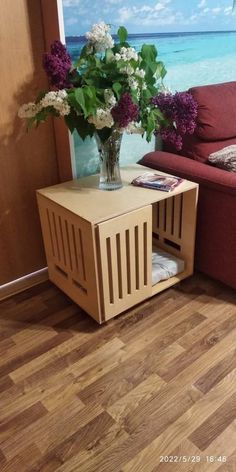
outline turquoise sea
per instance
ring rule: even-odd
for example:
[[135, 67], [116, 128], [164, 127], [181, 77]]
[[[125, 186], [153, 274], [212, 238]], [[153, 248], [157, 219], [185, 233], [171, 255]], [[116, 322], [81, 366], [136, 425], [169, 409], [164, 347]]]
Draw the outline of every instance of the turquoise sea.
[[[227, 32], [212, 32], [151, 34], [137, 35], [130, 35], [128, 39], [129, 43], [138, 51], [141, 47], [143, 43], [149, 44], [153, 44], [157, 47], [159, 60], [163, 61], [167, 70], [167, 74], [164, 80], [165, 85], [169, 87], [172, 92], [186, 90], [193, 86], [210, 84], [236, 80], [236, 31], [231, 31]], [[84, 142], [75, 135], [75, 160], [77, 176], [95, 172], [98, 168], [98, 158], [94, 141], [89, 139]], [[124, 136], [122, 144], [121, 163], [128, 163], [135, 162], [144, 154], [153, 149], [154, 143], [147, 144], [141, 137], [134, 136]], [[67, 46], [73, 60], [76, 60], [84, 43], [84, 38], [67, 37]]]

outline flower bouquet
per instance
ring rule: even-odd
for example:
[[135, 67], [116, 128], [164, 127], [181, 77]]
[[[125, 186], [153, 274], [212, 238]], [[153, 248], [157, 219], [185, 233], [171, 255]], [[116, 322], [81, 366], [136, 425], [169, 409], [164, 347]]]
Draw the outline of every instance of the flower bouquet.
[[29, 103], [22, 106], [19, 111], [19, 117], [27, 118], [29, 127], [46, 120], [48, 116], [62, 117], [71, 132], [76, 130], [82, 139], [95, 136], [98, 146], [101, 162], [100, 188], [109, 189], [119, 188], [121, 184], [119, 169], [119, 154], [122, 135], [124, 131], [130, 133], [138, 133], [146, 136], [147, 141], [151, 140], [152, 135], [162, 129], [162, 135], [165, 140], [164, 129], [175, 126], [172, 114], [165, 113], [165, 109], [158, 101], [158, 96], [163, 87], [163, 79], [166, 73], [165, 65], [157, 59], [157, 51], [154, 45], [143, 45], [139, 53], [127, 43], [128, 32], [123, 26], [119, 27], [115, 42], [110, 33], [110, 26], [102, 22], [93, 26], [91, 31], [85, 34], [87, 42], [83, 48], [76, 63], [72, 64], [71, 59], [64, 45], [59, 41], [55, 41], [51, 46], [51, 52], [43, 55], [43, 66], [49, 78], [52, 89], [39, 95], [34, 103]]

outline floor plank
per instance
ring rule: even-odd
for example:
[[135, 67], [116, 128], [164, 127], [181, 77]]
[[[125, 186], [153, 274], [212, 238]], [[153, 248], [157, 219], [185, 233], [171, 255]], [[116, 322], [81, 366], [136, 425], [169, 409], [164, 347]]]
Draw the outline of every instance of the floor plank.
[[[98, 325], [50, 282], [46, 282], [0, 303], [0, 472], [167, 472], [171, 471], [190, 472], [236, 472], [236, 296], [233, 290], [200, 274], [196, 274], [188, 279], [130, 310], [102, 326]], [[199, 462], [182, 459], [186, 457], [201, 457]], [[181, 458], [173, 464], [170, 457]], [[225, 456], [226, 463], [216, 459]], [[213, 456], [215, 460], [206, 459]]]

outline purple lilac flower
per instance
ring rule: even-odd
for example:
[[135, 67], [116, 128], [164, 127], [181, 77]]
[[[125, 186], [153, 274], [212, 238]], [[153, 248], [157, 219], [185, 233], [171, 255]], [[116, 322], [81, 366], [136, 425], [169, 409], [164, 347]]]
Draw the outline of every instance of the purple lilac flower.
[[58, 40], [57, 40], [52, 43], [51, 48], [51, 53], [45, 53], [43, 56], [43, 66], [50, 80], [51, 84], [58, 89], [67, 88], [71, 87], [71, 86], [68, 80], [68, 74], [72, 64], [71, 59], [64, 45]]
[[166, 119], [170, 121], [170, 125], [168, 126], [161, 125], [160, 129], [156, 131], [156, 134], [160, 134], [163, 140], [168, 142], [174, 146], [177, 150], [181, 150], [183, 143], [182, 137], [186, 134], [193, 134], [196, 126], [197, 110], [197, 103], [189, 92], [176, 92], [174, 95], [170, 94], [161, 93], [152, 99], [152, 103], [160, 109]]
[[67, 51], [65, 46], [59, 40], [55, 40], [52, 44], [50, 50], [51, 48], [51, 54], [52, 54], [60, 58], [65, 62], [67, 62], [71, 67], [71, 59]]
[[124, 93], [116, 105], [112, 108], [111, 113], [113, 118], [115, 122], [118, 126], [120, 128], [126, 128], [130, 122], [134, 121], [137, 119], [139, 110], [138, 105], [136, 105], [132, 100], [132, 96], [128, 93]]

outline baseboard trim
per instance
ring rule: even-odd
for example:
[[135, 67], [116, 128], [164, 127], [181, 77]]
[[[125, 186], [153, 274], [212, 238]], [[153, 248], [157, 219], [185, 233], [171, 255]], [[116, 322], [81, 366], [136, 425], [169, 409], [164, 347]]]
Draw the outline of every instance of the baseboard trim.
[[0, 287], [0, 301], [36, 285], [48, 280], [48, 268], [46, 267], [44, 268], [39, 270], [35, 272], [28, 274], [25, 276], [10, 282], [1, 286]]

